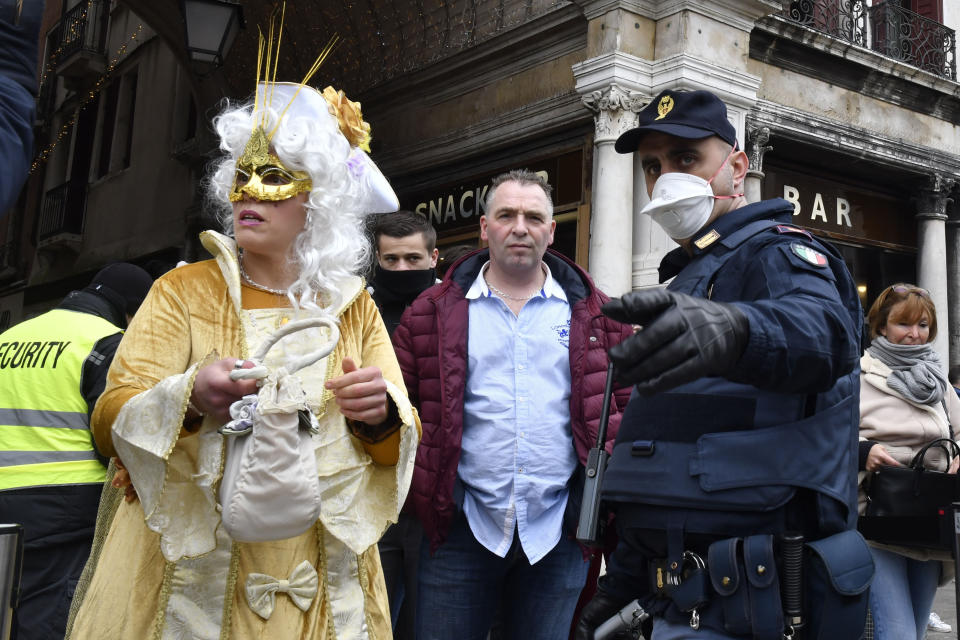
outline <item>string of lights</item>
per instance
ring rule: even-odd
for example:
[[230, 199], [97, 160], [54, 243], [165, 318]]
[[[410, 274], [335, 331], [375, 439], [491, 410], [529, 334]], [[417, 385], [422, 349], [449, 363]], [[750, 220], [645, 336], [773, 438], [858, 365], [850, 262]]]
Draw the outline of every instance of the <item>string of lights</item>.
[[142, 33], [143, 25], [139, 24], [137, 28], [118, 49], [114, 57], [108, 65], [105, 71], [88, 91], [68, 121], [62, 125], [54, 139], [36, 156], [31, 165], [30, 174], [34, 172], [48, 160], [52, 152], [63, 139], [67, 137], [82, 111], [93, 101], [104, 87], [107, 81], [111, 76], [126, 52], [128, 47]]

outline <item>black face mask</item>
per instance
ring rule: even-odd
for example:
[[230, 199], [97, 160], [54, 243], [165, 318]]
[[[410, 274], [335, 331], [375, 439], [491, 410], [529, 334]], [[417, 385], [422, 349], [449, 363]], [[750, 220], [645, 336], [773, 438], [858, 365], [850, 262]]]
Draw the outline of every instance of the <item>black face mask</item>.
[[374, 288], [391, 294], [399, 298], [414, 298], [435, 283], [435, 269], [390, 271], [376, 265], [373, 280]]

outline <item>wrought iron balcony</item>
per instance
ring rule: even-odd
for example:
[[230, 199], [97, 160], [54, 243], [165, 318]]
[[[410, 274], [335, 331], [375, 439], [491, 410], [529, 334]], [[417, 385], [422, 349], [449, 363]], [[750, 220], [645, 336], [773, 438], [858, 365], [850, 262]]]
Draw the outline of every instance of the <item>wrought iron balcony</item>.
[[956, 36], [953, 30], [935, 21], [889, 2], [884, 2], [869, 8], [871, 30], [873, 34], [871, 48], [883, 54], [937, 75], [952, 79], [956, 79], [956, 60], [955, 56]]
[[862, 46], [867, 46], [866, 31], [865, 0], [793, 0], [784, 4], [784, 14], [787, 19], [843, 40]]
[[81, 180], [70, 180], [48, 191], [45, 196], [37, 231], [38, 246], [62, 243], [75, 243], [80, 241], [84, 223], [86, 200], [86, 183]]
[[90, 0], [80, 3], [65, 13], [58, 24], [48, 35], [48, 40], [53, 49], [50, 58], [50, 63], [60, 75], [72, 77], [94, 76], [102, 73], [105, 67], [105, 54], [109, 19], [108, 0]]
[[935, 21], [887, 1], [868, 7], [864, 0], [785, 0], [782, 15], [788, 20], [862, 47], [867, 47], [908, 64], [949, 79], [956, 80], [956, 37], [954, 31]]

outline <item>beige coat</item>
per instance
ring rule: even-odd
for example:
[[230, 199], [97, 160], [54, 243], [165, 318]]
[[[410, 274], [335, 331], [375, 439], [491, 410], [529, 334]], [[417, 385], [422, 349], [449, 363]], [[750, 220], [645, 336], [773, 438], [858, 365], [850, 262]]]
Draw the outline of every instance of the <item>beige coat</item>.
[[[867, 352], [861, 359], [860, 439], [878, 442], [900, 463], [907, 465], [924, 445], [935, 439], [949, 437], [949, 423], [942, 403], [923, 405], [912, 402], [888, 386], [886, 380], [892, 370]], [[950, 422], [956, 429], [960, 429], [960, 399], [951, 387], [944, 396]], [[929, 451], [925, 457], [925, 467], [945, 471], [947, 463], [943, 450], [936, 448]], [[875, 546], [890, 549], [916, 559], [940, 558], [939, 554], [870, 543]], [[863, 484], [867, 472], [860, 472], [859, 477], [860, 484], [858, 498], [859, 513], [864, 514], [866, 507], [866, 499]]]

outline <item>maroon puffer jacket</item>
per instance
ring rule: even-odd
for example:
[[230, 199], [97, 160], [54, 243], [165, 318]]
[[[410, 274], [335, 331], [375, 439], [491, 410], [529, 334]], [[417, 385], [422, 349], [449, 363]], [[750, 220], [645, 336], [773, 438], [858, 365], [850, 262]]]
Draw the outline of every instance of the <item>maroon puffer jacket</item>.
[[[434, 552], [445, 540], [456, 508], [453, 495], [459, 461], [463, 423], [463, 407], [467, 365], [468, 303], [464, 296], [488, 258], [488, 250], [483, 250], [466, 256], [452, 266], [443, 282], [424, 292], [407, 310], [392, 338], [411, 402], [419, 408], [423, 431], [406, 508], [413, 509], [421, 522]], [[570, 410], [574, 443], [581, 465], [585, 464], [589, 450], [596, 443], [607, 365], [606, 350], [631, 334], [631, 328], [603, 317], [599, 307], [609, 299], [594, 286], [587, 273], [558, 253], [549, 250], [543, 258], [572, 305], [569, 350], [572, 388]], [[606, 441], [609, 452], [616, 438], [622, 412], [629, 398], [630, 388], [617, 388], [611, 407]]]

